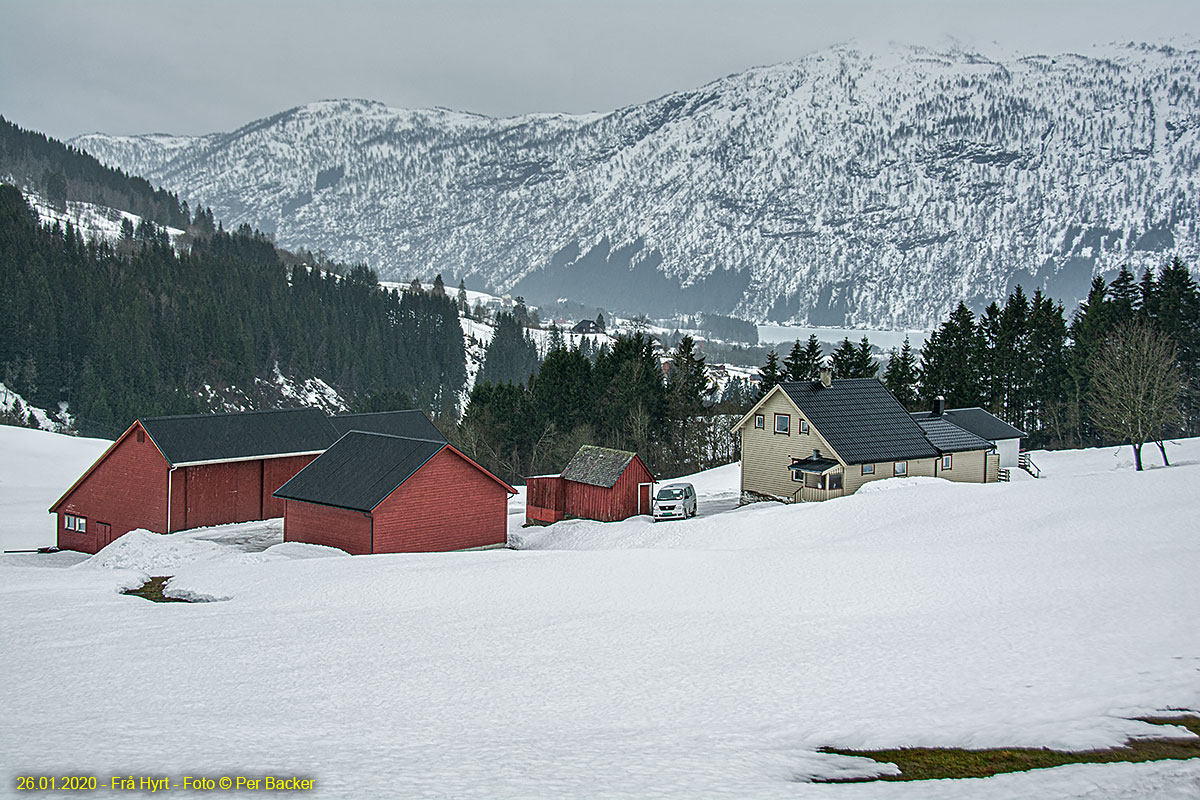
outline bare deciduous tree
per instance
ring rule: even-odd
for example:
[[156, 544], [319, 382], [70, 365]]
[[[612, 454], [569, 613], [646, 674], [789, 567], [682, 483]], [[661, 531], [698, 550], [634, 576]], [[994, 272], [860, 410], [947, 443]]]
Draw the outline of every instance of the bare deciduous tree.
[[[1133, 448], [1137, 470], [1142, 470], [1141, 448], [1148, 441], [1162, 442], [1165, 430], [1179, 419], [1180, 377], [1176, 364], [1176, 354], [1174, 344], [1151, 326], [1135, 322], [1122, 325], [1111, 334], [1092, 362], [1092, 389], [1090, 408], [1092, 420], [1100, 428], [1129, 442]], [[1166, 464], [1165, 451], [1160, 445]]]

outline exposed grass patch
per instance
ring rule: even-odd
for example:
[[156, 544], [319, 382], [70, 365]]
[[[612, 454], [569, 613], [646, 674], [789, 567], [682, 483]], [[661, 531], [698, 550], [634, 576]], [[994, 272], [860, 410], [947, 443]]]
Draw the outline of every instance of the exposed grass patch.
[[[956, 748], [904, 748], [881, 750], [846, 750], [828, 747], [821, 748], [821, 752], [870, 758], [876, 761], [895, 763], [901, 771], [899, 775], [884, 775], [873, 777], [814, 779], [817, 783], [930, 780], [934, 779], [987, 777], [1001, 773], [1025, 771], [1079, 763], [1136, 762], [1200, 758], [1200, 739], [1149, 738], [1128, 740], [1124, 746], [1084, 751], [1062, 751], [1045, 748], [1008, 748], [975, 750]], [[1175, 717], [1147, 717], [1138, 719], [1151, 724], [1181, 726], [1200, 736], [1200, 716], [1183, 715]]]
[[153, 576], [141, 586], [133, 589], [126, 589], [122, 594], [141, 597], [154, 602], [190, 602], [180, 598], [164, 596], [163, 591], [164, 583], [173, 576]]

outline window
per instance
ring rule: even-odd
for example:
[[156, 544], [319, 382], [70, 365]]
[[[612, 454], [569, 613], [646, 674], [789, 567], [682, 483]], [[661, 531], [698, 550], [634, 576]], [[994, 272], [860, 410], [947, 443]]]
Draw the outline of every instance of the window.
[[828, 488], [831, 490], [841, 490], [843, 486], [843, 477], [842, 473], [833, 473], [828, 476]]
[[143, 443], [145, 440], [145, 434], [143, 430], [139, 429], [136, 434], [136, 441], [139, 443]]
[[778, 434], [789, 435], [790, 431], [790, 415], [784, 414], [775, 414], [775, 423], [774, 432]]
[[942, 457], [942, 470], [952, 470], [952, 455], [947, 454]]
[[894, 463], [894, 476], [906, 476], [907, 472], [907, 461], [899, 461]]
[[798, 469], [792, 469], [792, 480], [795, 482], [803, 482], [805, 473]]
[[805, 483], [806, 488], [819, 489], [824, 489], [824, 476], [811, 473], [807, 473]]
[[81, 533], [86, 532], [86, 518], [68, 514], [65, 517], [65, 521], [64, 525], [67, 530], [75, 531]]
[[65, 515], [65, 522], [64, 524], [66, 529], [73, 531], [75, 530], [75, 517], [72, 515]]
[[809, 424], [807, 420], [801, 419], [800, 422], [800, 433], [805, 435], [809, 434]]
[[875, 464], [862, 464], [861, 467], [861, 475], [871, 475], [875, 474]]
[[754, 418], [754, 428], [759, 429], [765, 429], [765, 419], [763, 414], [756, 414]]

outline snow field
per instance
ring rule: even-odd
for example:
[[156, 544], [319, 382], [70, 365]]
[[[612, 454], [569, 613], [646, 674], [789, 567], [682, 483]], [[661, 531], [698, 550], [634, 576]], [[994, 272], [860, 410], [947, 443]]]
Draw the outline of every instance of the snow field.
[[[318, 796], [436, 797], [1181, 798], [1200, 795], [1200, 762], [1073, 766], [981, 780], [836, 786], [805, 783], [809, 777], [875, 773], [889, 767], [817, 752], [818, 747], [959, 746], [1100, 747], [1163, 731], [1128, 718], [1169, 708], [1200, 708], [1200, 541], [1195, 522], [1200, 485], [1199, 439], [1173, 447], [1174, 468], [1134, 473], [1107, 450], [1035, 455], [1047, 479], [983, 486], [916, 480], [882, 481], [853, 497], [802, 506], [760, 504], [677, 522], [569, 523], [522, 531], [531, 550], [246, 561], [247, 551], [272, 542], [270, 531], [210, 530], [191, 544], [229, 543], [230, 558], [193, 560], [176, 568], [170, 590], [229, 600], [202, 604], [155, 604], [115, 593], [135, 572], [102, 568], [33, 569], [33, 555], [0, 560], [0, 619], [4, 619], [0, 746], [12, 768], [182, 775], [291, 772], [316, 778]], [[736, 466], [691, 477], [704, 504], [737, 488]]]

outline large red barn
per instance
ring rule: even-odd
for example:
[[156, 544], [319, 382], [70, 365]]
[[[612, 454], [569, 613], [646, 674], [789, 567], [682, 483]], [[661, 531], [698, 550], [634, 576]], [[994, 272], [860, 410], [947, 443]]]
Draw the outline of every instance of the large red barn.
[[445, 551], [501, 545], [507, 542], [507, 497], [516, 490], [440, 438], [434, 440], [351, 431], [274, 493], [284, 501], [284, 540], [337, 547], [353, 554]]
[[349, 430], [374, 430], [445, 440], [421, 411], [398, 411], [370, 414], [351, 414], [329, 417], [315, 408], [296, 409], [142, 418], [134, 422], [49, 510], [57, 516], [57, 541], [59, 548], [94, 553], [130, 530], [141, 528], [159, 533], [284, 516], [284, 503], [272, 494]]
[[652, 488], [655, 478], [635, 452], [585, 445], [577, 452], [560, 475], [530, 477], [526, 479], [527, 493], [526, 519], [528, 523], [552, 523], [568, 517], [592, 519], [600, 521], [616, 521], [640, 514], [651, 513]]
[[283, 503], [272, 496], [273, 491], [321, 453], [337, 435], [325, 414], [315, 408], [270, 411], [143, 418], [134, 422], [49, 510], [57, 515], [59, 548], [94, 553], [128, 531], [138, 528], [163, 533], [198, 527], [281, 516]]

